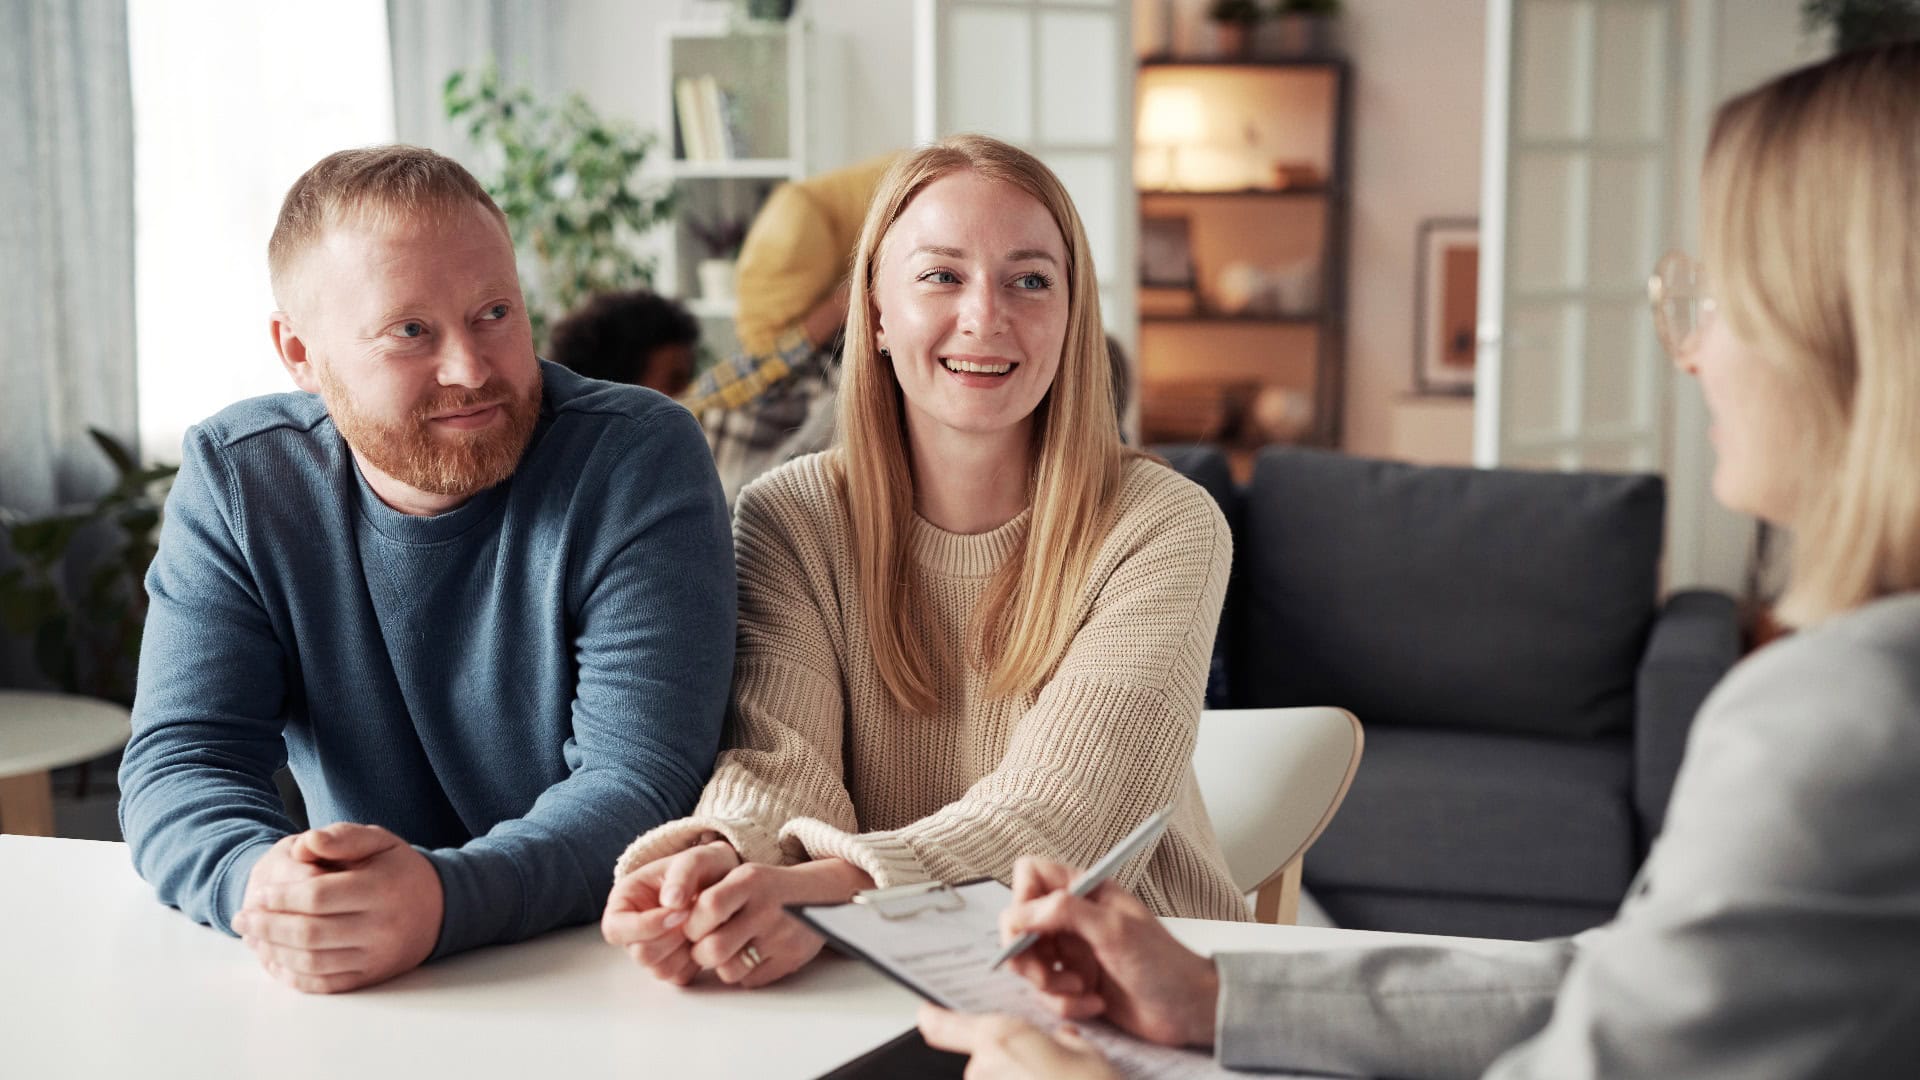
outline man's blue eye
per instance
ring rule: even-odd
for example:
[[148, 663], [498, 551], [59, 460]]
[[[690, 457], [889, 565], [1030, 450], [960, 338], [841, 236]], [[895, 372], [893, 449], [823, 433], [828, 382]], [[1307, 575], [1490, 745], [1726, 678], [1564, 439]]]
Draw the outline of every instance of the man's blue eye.
[[505, 303], [495, 305], [488, 309], [488, 317], [495, 319], [503, 319], [507, 316], [509, 309]]
[[409, 321], [399, 326], [400, 336], [412, 338], [425, 334], [425, 325], [417, 321]]

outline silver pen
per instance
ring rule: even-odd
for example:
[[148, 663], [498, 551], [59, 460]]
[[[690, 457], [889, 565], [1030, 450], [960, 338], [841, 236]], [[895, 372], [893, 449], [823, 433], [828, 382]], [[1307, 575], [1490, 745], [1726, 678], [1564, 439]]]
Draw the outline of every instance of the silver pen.
[[[1173, 807], [1169, 805], [1150, 816], [1111, 849], [1096, 863], [1073, 880], [1068, 889], [1071, 895], [1085, 897], [1103, 882], [1112, 877], [1122, 865], [1158, 837], [1170, 819]], [[996, 969], [1007, 960], [1031, 947], [1039, 939], [1035, 933], [1026, 932], [1006, 946], [991, 963], [990, 970]]]

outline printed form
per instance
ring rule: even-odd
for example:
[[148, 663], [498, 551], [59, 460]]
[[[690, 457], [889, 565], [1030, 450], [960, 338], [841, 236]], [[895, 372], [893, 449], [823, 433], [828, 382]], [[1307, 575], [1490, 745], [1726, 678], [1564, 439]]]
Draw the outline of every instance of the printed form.
[[[1012, 901], [1011, 890], [997, 881], [985, 880], [929, 893], [901, 907], [854, 903], [797, 909], [803, 918], [831, 939], [934, 1003], [962, 1013], [1006, 1012], [1050, 1031], [1061, 1023], [1026, 980], [1004, 967], [993, 971], [989, 966], [1002, 946], [997, 917]], [[1220, 1068], [1208, 1054], [1147, 1043], [1100, 1021], [1078, 1024], [1087, 1040], [1099, 1048], [1116, 1070], [1131, 1080], [1194, 1080], [1245, 1075]]]

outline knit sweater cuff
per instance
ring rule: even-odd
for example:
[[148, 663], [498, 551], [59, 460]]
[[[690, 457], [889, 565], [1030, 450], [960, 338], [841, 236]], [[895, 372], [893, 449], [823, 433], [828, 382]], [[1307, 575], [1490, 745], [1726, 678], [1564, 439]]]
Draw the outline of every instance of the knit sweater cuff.
[[752, 819], [712, 816], [698, 816], [665, 823], [636, 838], [626, 849], [616, 863], [614, 875], [616, 879], [650, 862], [696, 845], [705, 833], [717, 833], [731, 844], [743, 862], [783, 865], [789, 861], [784, 855], [779, 837]]
[[877, 889], [926, 881], [932, 877], [909, 843], [896, 832], [849, 833], [814, 818], [794, 818], [781, 829], [780, 840], [798, 843], [812, 859], [841, 858], [865, 871], [874, 881]]

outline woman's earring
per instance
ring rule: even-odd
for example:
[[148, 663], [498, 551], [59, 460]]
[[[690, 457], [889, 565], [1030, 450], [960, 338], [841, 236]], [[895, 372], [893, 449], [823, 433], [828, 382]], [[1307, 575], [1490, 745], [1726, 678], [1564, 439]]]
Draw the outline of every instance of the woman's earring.
[[891, 355], [890, 350], [882, 346], [878, 351], [878, 355], [880, 359], [887, 361], [891, 361]]

